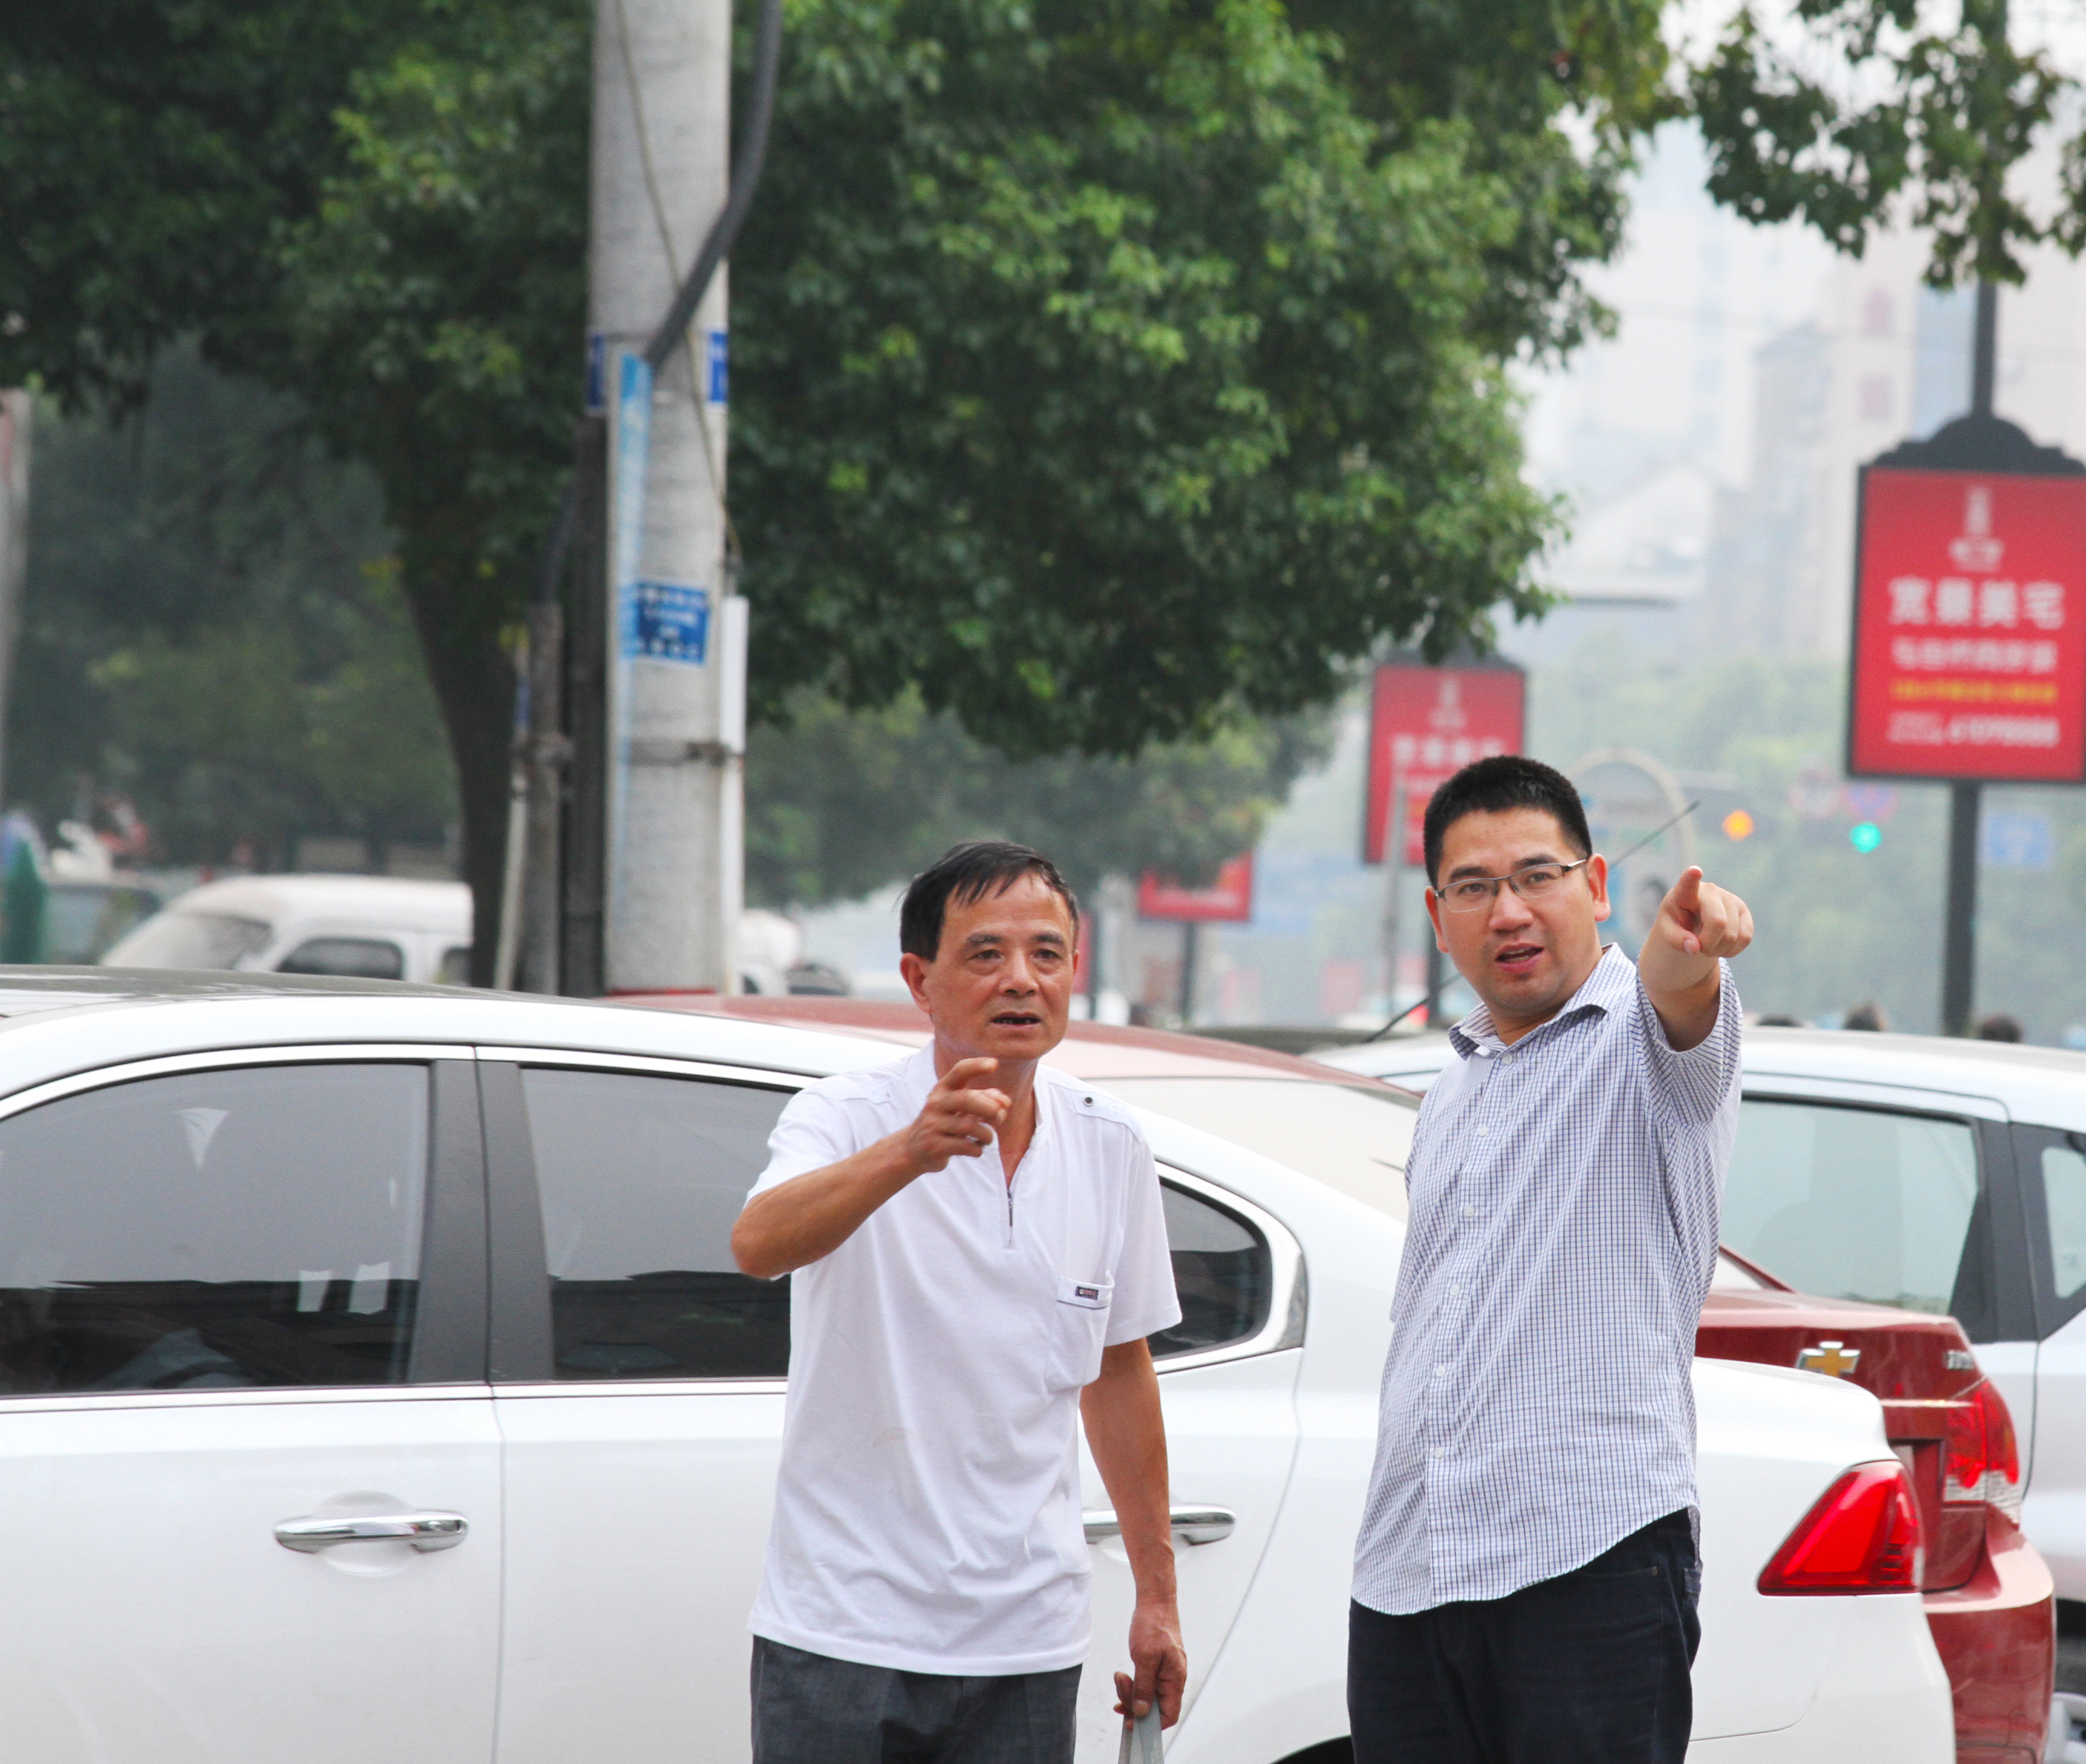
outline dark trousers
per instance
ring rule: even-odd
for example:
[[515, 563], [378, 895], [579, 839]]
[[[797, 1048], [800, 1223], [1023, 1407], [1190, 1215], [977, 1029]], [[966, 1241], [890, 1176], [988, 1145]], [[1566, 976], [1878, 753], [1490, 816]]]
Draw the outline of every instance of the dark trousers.
[[1356, 1603], [1351, 1607], [1348, 1693], [1355, 1764], [1682, 1764], [1692, 1719], [1690, 1672], [1701, 1634], [1696, 1611], [1701, 1576], [1688, 1515], [1681, 1511], [1653, 1523], [1580, 1568], [1494, 1600], [1450, 1603], [1415, 1615], [1386, 1615]]
[[1072, 1764], [1079, 1668], [995, 1677], [967, 1677], [908, 1672], [837, 1660], [756, 1637], [751, 1668], [753, 1764]]

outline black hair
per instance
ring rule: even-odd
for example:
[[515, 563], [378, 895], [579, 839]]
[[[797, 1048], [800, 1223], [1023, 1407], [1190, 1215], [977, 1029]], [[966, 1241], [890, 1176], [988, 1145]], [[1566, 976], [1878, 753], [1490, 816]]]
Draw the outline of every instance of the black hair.
[[1437, 887], [1445, 833], [1453, 824], [1470, 814], [1532, 809], [1551, 814], [1582, 858], [1591, 855], [1593, 842], [1577, 788], [1561, 772], [1539, 761], [1521, 755], [1494, 755], [1467, 764], [1436, 789], [1428, 804], [1424, 821], [1424, 853], [1429, 885]]
[[900, 908], [900, 941], [902, 951], [931, 962], [935, 957], [949, 903], [968, 904], [987, 895], [1002, 894], [1027, 874], [1038, 876], [1064, 903], [1076, 932], [1079, 916], [1076, 897], [1055, 865], [1045, 856], [1026, 846], [999, 839], [959, 843], [911, 881]]

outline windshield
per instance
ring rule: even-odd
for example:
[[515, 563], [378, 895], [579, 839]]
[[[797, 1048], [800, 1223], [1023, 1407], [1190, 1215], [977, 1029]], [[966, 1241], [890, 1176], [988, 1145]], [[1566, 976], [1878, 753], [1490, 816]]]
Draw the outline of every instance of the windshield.
[[228, 969], [266, 944], [273, 933], [266, 923], [220, 914], [169, 911], [158, 914], [110, 948], [102, 959], [104, 965], [176, 969]]
[[1327, 1184], [1351, 1197], [1402, 1220], [1407, 1212], [1403, 1171], [1416, 1118], [1416, 1103], [1374, 1084], [1344, 1085], [1296, 1078], [1151, 1078], [1110, 1080], [1106, 1088], [1125, 1100], [1227, 1139]]

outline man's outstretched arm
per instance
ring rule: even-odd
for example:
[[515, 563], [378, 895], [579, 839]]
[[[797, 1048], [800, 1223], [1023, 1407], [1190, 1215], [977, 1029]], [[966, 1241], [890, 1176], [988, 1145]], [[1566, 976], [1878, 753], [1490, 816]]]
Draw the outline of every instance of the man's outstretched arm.
[[1139, 1339], [1104, 1349], [1100, 1375], [1082, 1393], [1081, 1411], [1088, 1446], [1111, 1501], [1135, 1578], [1136, 1598], [1128, 1642], [1135, 1676], [1117, 1673], [1118, 1711], [1129, 1717], [1144, 1715], [1156, 1701], [1165, 1728], [1177, 1722], [1187, 1671], [1180, 1630], [1170, 1522], [1170, 1498], [1166, 1444], [1158, 1385], [1147, 1341]]
[[806, 1172], [751, 1197], [734, 1226], [730, 1243], [740, 1271], [758, 1278], [775, 1278], [819, 1260], [840, 1247], [878, 1208], [922, 1175], [943, 1168], [954, 1156], [976, 1156], [990, 1144], [1009, 1107], [1009, 1098], [998, 1090], [977, 1087], [998, 1068], [994, 1059], [975, 1056], [956, 1062], [931, 1091], [918, 1116], [905, 1128], [833, 1164]]
[[1706, 882], [1700, 867], [1690, 867], [1666, 895], [1638, 958], [1638, 973], [1672, 1048], [1682, 1052], [1701, 1044], [1717, 1022], [1721, 985], [1719, 959], [1738, 956], [1751, 942], [1754, 929], [1751, 912], [1739, 896]]

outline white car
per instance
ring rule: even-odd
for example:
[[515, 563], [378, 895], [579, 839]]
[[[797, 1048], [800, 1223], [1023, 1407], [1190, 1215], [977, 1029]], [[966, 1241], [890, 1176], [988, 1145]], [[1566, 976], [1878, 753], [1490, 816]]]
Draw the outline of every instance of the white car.
[[1381, 1080], [1423, 1094], [1452, 1056], [1446, 1033], [1424, 1031], [1317, 1050], [1309, 1057], [1340, 1070]]
[[[889, 1055], [858, 1036], [729, 1018], [317, 979], [11, 970], [0, 983], [0, 1726], [6, 1757], [45, 1764], [570, 1764], [576, 1759], [744, 1759], [747, 1635], [784, 1404], [788, 1288], [736, 1273], [727, 1235], [782, 1103], [807, 1079]], [[1241, 1086], [1220, 1069], [1115, 1050], [1113, 1088], [1140, 1104], [1161, 1165], [1185, 1321], [1160, 1339], [1191, 1682], [1174, 1764], [1321, 1764], [1341, 1754], [1348, 1557], [1371, 1456], [1411, 1110], [1390, 1091], [1284, 1078], [1341, 1117], [1322, 1181], [1176, 1117], [1241, 1112]], [[1696, 1703], [1697, 1759], [1942, 1764], [1952, 1755], [1948, 1690], [1914, 1591], [1903, 1590], [1912, 1507], [1874, 1398], [1837, 1381], [1772, 1368], [1699, 1363], [1705, 1577]], [[1115, 1757], [1108, 1675], [1121, 1656], [1130, 1579], [1089, 1464], [1096, 1635], [1082, 1702], [1082, 1764]]]
[[193, 888], [125, 936], [100, 958], [105, 966], [194, 971], [234, 970], [453, 984], [466, 984], [473, 932], [470, 890], [460, 882], [352, 875], [290, 874], [231, 878]]
[[[468, 984], [473, 933], [471, 891], [461, 882], [368, 876], [299, 873], [233, 878], [200, 885], [136, 927], [98, 958], [104, 965], [195, 971], [275, 971], [457, 984]], [[741, 986], [745, 992], [777, 995], [790, 990], [790, 971], [802, 960], [802, 933], [783, 916], [756, 909], [743, 914], [738, 951]]]

